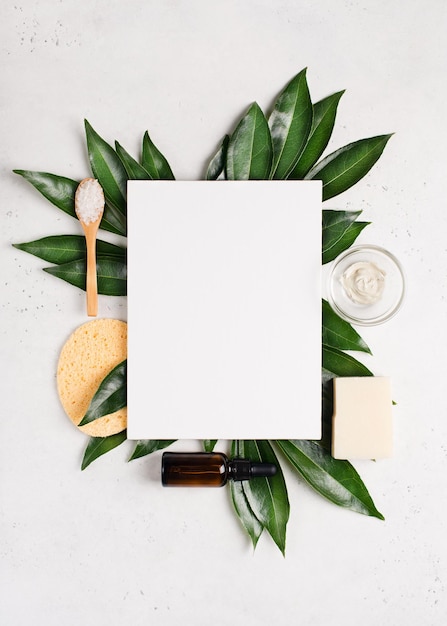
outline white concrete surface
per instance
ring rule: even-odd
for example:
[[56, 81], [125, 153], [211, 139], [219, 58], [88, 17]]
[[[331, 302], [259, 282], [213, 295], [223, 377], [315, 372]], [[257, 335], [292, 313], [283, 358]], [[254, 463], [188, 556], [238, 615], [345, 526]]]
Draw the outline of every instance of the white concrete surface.
[[[447, 6], [444, 0], [336, 0], [156, 1], [19, 0], [2, 4], [0, 32], [1, 317], [2, 398], [0, 472], [0, 615], [3, 626], [175, 625], [257, 626], [267, 624], [337, 625], [442, 626], [447, 618], [447, 425], [445, 399], [445, 354], [447, 349], [446, 140], [446, 46]], [[386, 522], [361, 516], [328, 504], [287, 473], [291, 510], [285, 560], [267, 536], [261, 538], [255, 555], [232, 512], [227, 490], [164, 491], [159, 484], [159, 454], [127, 464], [127, 443], [80, 472], [85, 440], [64, 415], [56, 395], [55, 374], [58, 352], [71, 331], [86, 320], [84, 294], [41, 271], [45, 263], [10, 246], [49, 234], [75, 232], [75, 224], [10, 171], [14, 168], [48, 171], [79, 179], [89, 174], [82, 128], [85, 117], [106, 140], [118, 139], [134, 155], [146, 128], [169, 160], [178, 180], [200, 179], [221, 138], [255, 99], [266, 109], [286, 82], [305, 66], [314, 100], [344, 88], [331, 149], [371, 135], [395, 132], [378, 164], [359, 185], [327, 203], [327, 208], [362, 209], [364, 220], [372, 221], [359, 240], [385, 246], [403, 261], [409, 283], [405, 308], [388, 324], [361, 331], [375, 355], [364, 360], [376, 373], [393, 377], [396, 450], [392, 460], [356, 464]], [[100, 314], [126, 319], [126, 300], [100, 298]], [[198, 442], [181, 442], [180, 447], [199, 448]]]

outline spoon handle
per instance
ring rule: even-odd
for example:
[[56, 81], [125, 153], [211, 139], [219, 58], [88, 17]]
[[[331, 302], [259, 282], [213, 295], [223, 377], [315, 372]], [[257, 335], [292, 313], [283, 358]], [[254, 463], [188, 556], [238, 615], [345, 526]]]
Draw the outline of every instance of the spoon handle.
[[87, 316], [97, 316], [98, 308], [97, 281], [96, 254], [96, 233], [91, 228], [86, 235], [87, 258], [86, 281], [87, 311]]

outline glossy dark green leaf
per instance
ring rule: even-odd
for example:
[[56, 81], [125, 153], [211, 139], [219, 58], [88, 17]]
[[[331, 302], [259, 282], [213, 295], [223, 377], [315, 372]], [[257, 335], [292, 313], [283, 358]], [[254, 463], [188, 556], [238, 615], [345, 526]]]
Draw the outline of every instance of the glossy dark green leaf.
[[[12, 245], [16, 248], [38, 257], [48, 262], [56, 264], [61, 264], [86, 258], [86, 248], [85, 237], [82, 235], [57, 235], [42, 238], [38, 240]], [[98, 255], [116, 257], [125, 261], [126, 257], [126, 248], [112, 244], [102, 240], [97, 240], [96, 247]]]
[[104, 191], [105, 198], [107, 203], [120, 211], [123, 216], [126, 216], [127, 176], [126, 171], [121, 161], [115, 151], [92, 127], [86, 119], [85, 122], [85, 128], [89, 158], [93, 175], [98, 180]]
[[[54, 205], [69, 215], [77, 219], [74, 207], [74, 196], [79, 183], [68, 178], [48, 173], [23, 170], [14, 170], [14, 172], [20, 175], [33, 185], [40, 193]], [[126, 222], [125, 217], [115, 207], [110, 207], [106, 204], [102, 220], [101, 219], [100, 228], [119, 235], [124, 235], [126, 231]]]
[[322, 263], [324, 264], [333, 260], [342, 252], [348, 249], [354, 242], [360, 233], [371, 222], [361, 222], [355, 221], [362, 211], [350, 211], [322, 210]]
[[104, 416], [115, 412], [127, 406], [127, 360], [124, 360], [115, 367], [109, 373], [101, 382], [94, 394], [86, 413], [78, 425], [83, 426], [92, 422]]
[[177, 440], [139, 440], [136, 445], [134, 450], [129, 460], [130, 461], [151, 454], [156, 451], [161, 450], [173, 444]]
[[166, 158], [159, 150], [152, 141], [147, 131], [146, 131], [143, 138], [142, 149], [142, 165], [144, 168], [154, 180], [160, 179], [161, 180], [175, 180], [170, 166]]
[[[263, 531], [263, 526], [254, 513], [249, 504], [244, 489], [245, 481], [230, 481], [230, 491], [234, 510], [243, 527], [251, 539], [254, 549]], [[241, 457], [243, 442], [239, 440], [233, 440], [231, 446], [231, 458]]]
[[304, 148], [311, 129], [313, 111], [306, 78], [306, 69], [304, 69], [289, 82], [277, 99], [269, 119], [269, 125], [271, 133], [273, 149], [273, 160], [271, 178], [276, 179], [286, 179], [293, 170]]
[[107, 453], [121, 444], [127, 439], [127, 435], [125, 430], [121, 432], [107, 437], [92, 437], [90, 438], [85, 451], [81, 467], [82, 471], [95, 460], [99, 457]]
[[322, 347], [322, 366], [329, 376], [346, 376], [350, 377], [365, 376], [372, 376], [373, 374], [366, 366], [351, 356], [335, 348], [324, 345]]
[[340, 350], [360, 351], [371, 354], [369, 347], [353, 327], [349, 323], [338, 316], [333, 310], [326, 300], [322, 300], [322, 344], [328, 347]]
[[[127, 264], [121, 259], [110, 257], [105, 257], [97, 256], [97, 273], [98, 293], [103, 295], [116, 296], [124, 296], [127, 292]], [[86, 264], [84, 259], [42, 269], [47, 272], [81, 289], [85, 290], [86, 275]]]
[[346, 250], [353, 245], [357, 238], [366, 226], [370, 225], [370, 222], [363, 222], [355, 221], [348, 227], [342, 239], [339, 240], [336, 245], [333, 246], [329, 253], [324, 256], [324, 263], [334, 260], [337, 256]]
[[334, 375], [324, 370], [323, 369], [322, 376], [322, 436], [320, 442], [330, 453], [332, 444], [332, 418], [334, 410], [333, 395], [333, 381]]
[[224, 172], [226, 163], [227, 153], [229, 141], [229, 136], [225, 135], [217, 152], [211, 160], [208, 166], [206, 174], [206, 180], [217, 180], [222, 173]]
[[116, 152], [124, 167], [126, 171], [128, 178], [132, 180], [151, 180], [152, 176], [148, 173], [142, 165], [140, 165], [116, 140], [115, 145]]
[[277, 473], [269, 478], [256, 478], [244, 483], [244, 491], [250, 508], [263, 527], [267, 530], [276, 544], [283, 554], [285, 554], [286, 530], [290, 509], [286, 486], [281, 467], [270, 443], [265, 440], [240, 440], [235, 443], [239, 455], [254, 462], [264, 462], [273, 463], [277, 468]]
[[205, 452], [211, 452], [213, 451], [218, 440], [202, 440], [202, 442], [203, 448]]
[[323, 153], [330, 139], [334, 126], [338, 104], [344, 91], [340, 91], [327, 97], [313, 105], [313, 116], [311, 129], [305, 146], [293, 170], [288, 177], [291, 179], [302, 179], [316, 163]]
[[263, 527], [253, 512], [248, 502], [244, 489], [244, 481], [231, 481], [230, 488], [231, 498], [235, 512], [245, 530], [251, 539], [254, 549], [263, 531]]
[[323, 201], [333, 197], [345, 191], [355, 184], [367, 174], [380, 157], [388, 141], [392, 135], [388, 134], [360, 140], [347, 145], [330, 154], [315, 165], [305, 177], [307, 179], [323, 180]]
[[257, 103], [253, 103], [236, 128], [230, 138], [227, 153], [227, 179], [232, 180], [249, 180], [268, 179], [272, 163], [272, 142], [269, 127], [264, 115]]
[[384, 520], [383, 516], [377, 509], [366, 487], [354, 467], [347, 461], [334, 459], [318, 442], [298, 440], [285, 440], [276, 442], [295, 470], [320, 494], [335, 504], [359, 513], [378, 518]]
[[13, 172], [21, 176], [31, 184], [48, 200], [57, 207], [73, 217], [76, 217], [74, 205], [74, 199], [76, 190], [78, 186], [79, 182], [66, 177], [55, 175], [50, 173], [15, 169]]
[[106, 201], [103, 217], [100, 224], [100, 228], [117, 234], [122, 236], [126, 236], [127, 230], [127, 223], [126, 216], [118, 209]]

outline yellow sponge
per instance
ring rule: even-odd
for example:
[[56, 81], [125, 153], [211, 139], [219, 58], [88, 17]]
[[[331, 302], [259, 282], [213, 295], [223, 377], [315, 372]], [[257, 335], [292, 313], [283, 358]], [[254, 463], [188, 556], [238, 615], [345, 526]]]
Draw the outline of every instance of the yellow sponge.
[[[59, 358], [57, 370], [57, 386], [59, 395], [63, 408], [73, 423], [78, 425], [87, 410], [93, 396], [101, 382], [110, 371], [127, 357], [127, 324], [119, 320], [111, 319], [97, 319], [88, 322], [77, 328], [69, 338], [63, 347]], [[79, 428], [82, 432], [95, 437], [105, 437], [120, 432], [126, 428], [127, 422], [127, 407], [110, 414]]]

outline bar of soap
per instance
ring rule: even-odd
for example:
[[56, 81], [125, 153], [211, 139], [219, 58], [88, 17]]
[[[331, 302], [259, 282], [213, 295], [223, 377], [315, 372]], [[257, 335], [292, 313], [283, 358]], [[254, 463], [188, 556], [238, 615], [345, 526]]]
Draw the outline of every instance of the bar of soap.
[[386, 458], [392, 456], [392, 403], [390, 379], [386, 377], [371, 377], [341, 377], [333, 379], [334, 391], [334, 404], [332, 430], [332, 456], [337, 459], [371, 459]]

